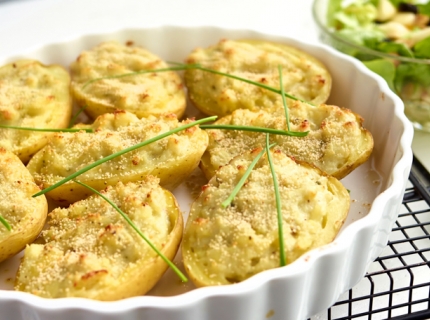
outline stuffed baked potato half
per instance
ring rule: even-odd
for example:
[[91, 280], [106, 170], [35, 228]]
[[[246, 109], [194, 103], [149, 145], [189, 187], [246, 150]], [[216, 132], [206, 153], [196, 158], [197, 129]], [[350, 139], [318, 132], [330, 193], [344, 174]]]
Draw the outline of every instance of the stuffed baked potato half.
[[[318, 106], [314, 106], [298, 101], [288, 100], [289, 118], [289, 128], [293, 131], [303, 132], [308, 131], [307, 137], [296, 137], [280, 135], [270, 135], [270, 143], [276, 143], [282, 151], [298, 160], [310, 163], [328, 174], [340, 179], [344, 177], [368, 159], [373, 149], [373, 138], [370, 132], [363, 127], [363, 119], [350, 110], [336, 106], [323, 104]], [[264, 145], [265, 141], [265, 134], [253, 132], [215, 129], [217, 130], [207, 130], [209, 138], [209, 145], [202, 158], [200, 166], [208, 179], [214, 175], [216, 170], [227, 163], [234, 157], [245, 151]], [[280, 104], [276, 110], [264, 111], [237, 110], [231, 114], [218, 120], [214, 124], [221, 124], [266, 127], [281, 130], [288, 130], [284, 109]]]
[[[215, 44], [206, 48], [197, 48], [190, 53], [185, 62], [191, 64], [199, 64], [203, 67], [256, 82], [276, 89], [280, 89], [280, 80], [279, 67], [282, 67], [282, 81], [285, 92], [300, 99], [317, 105], [325, 102], [330, 94], [332, 82], [330, 73], [320, 61], [307, 53], [288, 45], [260, 40], [230, 40], [224, 39]], [[238, 109], [247, 109], [252, 110], [271, 109], [282, 101], [281, 95], [255, 85], [223, 75], [191, 68], [185, 71], [184, 78], [189, 97], [196, 107], [206, 114], [211, 115], [225, 116]]]
[[[86, 106], [85, 110], [93, 119], [105, 113], [111, 113], [118, 109], [125, 110], [135, 114], [140, 118], [152, 115], [160, 116], [166, 113], [174, 113], [179, 119], [183, 114], [186, 107], [186, 101], [184, 89], [180, 76], [175, 71], [163, 72], [144, 72], [152, 70], [167, 68], [168, 64], [159, 57], [143, 48], [136, 46], [131, 43], [124, 45], [114, 41], [102, 42], [90, 50], [82, 52], [76, 60], [70, 66], [72, 80], [71, 89], [72, 94], [80, 106]], [[132, 74], [128, 76], [121, 76], [125, 74]]]
[[[116, 300], [144, 294], [159, 280], [168, 266], [111, 205], [98, 195], [93, 195], [88, 198], [75, 203], [66, 209], [57, 208], [49, 214], [49, 228], [42, 233], [40, 244], [32, 244], [27, 247], [16, 279], [16, 289], [49, 298], [72, 297], [82, 297], [100, 300]], [[150, 176], [140, 182], [124, 184], [120, 183], [114, 186], [109, 186], [103, 191], [104, 195], [118, 206], [134, 223], [145, 236], [170, 260], [174, 258], [181, 241], [183, 226], [182, 214], [173, 195], [159, 186], [157, 178]]]
[[[171, 114], [159, 118], [151, 117], [140, 119], [133, 114], [125, 111], [119, 111], [112, 114], [106, 114], [98, 117], [94, 123], [86, 127], [94, 129], [94, 133], [81, 132], [56, 134], [45, 147], [36, 154], [28, 164], [28, 168], [38, 184], [46, 188], [84, 167], [90, 165], [96, 161], [176, 128], [192, 121], [188, 120], [179, 123], [175, 115]], [[201, 157], [207, 146], [208, 140], [206, 132], [195, 126], [164, 138], [104, 163], [79, 176], [79, 180], [98, 190], [102, 190], [108, 185], [114, 185], [120, 181], [124, 183], [132, 181], [138, 181], [151, 174], [158, 177], [162, 186], [168, 188], [173, 188], [180, 184], [198, 165]], [[84, 198], [91, 194], [89, 190], [71, 181], [47, 193], [49, 197], [67, 204]]]
[[31, 196], [40, 190], [34, 182], [33, 178], [18, 157], [11, 152], [4, 149], [0, 148], [0, 215], [8, 222], [12, 229], [9, 232], [4, 225], [0, 225], [0, 262], [19, 252], [28, 244], [32, 242], [39, 234], [45, 224], [48, 208], [45, 196], [34, 198]]
[[[20, 60], [5, 65], [0, 68], [0, 125], [36, 128], [42, 129], [46, 128], [59, 129], [68, 127], [72, 110], [72, 99], [69, 91], [70, 81], [70, 75], [66, 69], [58, 65], [46, 65], [34, 60]], [[40, 132], [0, 128], [0, 147], [13, 152], [25, 163], [29, 162], [30, 157], [44, 146], [53, 134], [52, 132]]]
[[184, 233], [182, 252], [185, 270], [197, 286], [225, 285], [240, 282], [260, 272], [280, 266], [280, 240], [283, 239], [286, 264], [291, 263], [308, 251], [331, 242], [337, 234], [347, 216], [350, 204], [349, 193], [338, 180], [325, 174], [320, 170], [304, 162], [297, 162], [276, 148], [271, 153], [279, 186], [283, 233], [282, 239], [279, 234], [275, 193], [272, 175], [266, 154], [259, 160], [239, 192], [226, 208], [222, 206], [261, 149], [261, 147], [233, 158], [231, 162], [219, 169], [203, 190], [200, 196], [192, 205]]

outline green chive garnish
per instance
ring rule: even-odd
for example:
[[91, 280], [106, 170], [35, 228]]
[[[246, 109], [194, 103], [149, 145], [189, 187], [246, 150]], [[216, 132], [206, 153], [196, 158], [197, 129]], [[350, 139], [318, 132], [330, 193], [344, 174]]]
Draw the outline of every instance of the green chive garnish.
[[179, 132], [202, 123], [213, 121], [218, 117], [213, 115], [212, 117], [204, 118], [181, 126], [147, 140], [127, 148], [98, 160], [87, 166], [79, 170], [58, 182], [43, 190], [33, 195], [33, 197], [36, 197], [46, 193], [56, 188], [69, 181], [101, 164], [126, 153], [130, 152], [147, 145], [164, 138], [175, 133]]
[[24, 127], [16, 126], [0, 125], [0, 128], [10, 129], [23, 130], [27, 131], [46, 132], [75, 132], [84, 131], [89, 133], [93, 133], [93, 130], [91, 129], [76, 129], [64, 128], [60, 129], [46, 128], [38, 128]]
[[[221, 72], [214, 70], [202, 67], [199, 65], [193, 68], [196, 69], [224, 76], [241, 81], [247, 83], [260, 87], [279, 94], [282, 94], [281, 90], [276, 89], [272, 87], [265, 85], [259, 82], [257, 82], [244, 78], [230, 74]], [[303, 100], [297, 98], [289, 94], [285, 93], [284, 94], [285, 96], [293, 100], [297, 100], [306, 103], [310, 103]]]
[[122, 74], [95, 78], [88, 81], [82, 86], [82, 89], [84, 89], [89, 85], [93, 83], [101, 80], [110, 79], [115, 79], [127, 77], [137, 75], [151, 73], [165, 72], [174, 71], [180, 71], [188, 69], [194, 68], [199, 65], [191, 64], [177, 64], [180, 66], [164, 68], [156, 69], [143, 70], [139, 71]]
[[84, 106], [80, 108], [76, 114], [72, 117], [69, 123], [69, 126], [67, 127], [71, 128], [74, 125], [76, 120], [81, 113], [87, 108], [87, 105], [84, 105]]
[[3, 224], [3, 225], [8, 231], [12, 231], [10, 230], [12, 229], [9, 223], [0, 215], [0, 223]]
[[280, 130], [276, 129], [261, 127], [250, 126], [232, 125], [215, 124], [212, 124], [208, 125], [201, 125], [200, 128], [203, 129], [219, 129], [232, 130], [245, 131], [260, 132], [273, 134], [278, 135], [284, 135], [298, 137], [303, 137], [307, 136], [309, 132], [308, 131], [304, 132], [300, 132]]
[[[203, 67], [199, 64], [189, 64], [171, 63], [177, 66], [159, 69], [145, 70], [124, 74], [97, 78], [87, 81], [82, 87], [83, 90], [89, 85], [99, 80], [120, 78], [142, 74], [173, 71], [180, 71], [188, 69], [195, 69], [227, 77], [257, 86], [279, 94], [281, 94], [283, 103], [288, 131], [260, 127], [228, 125], [201, 125], [200, 129], [218, 129], [260, 132], [266, 133], [266, 146], [254, 159], [230, 195], [221, 205], [225, 208], [229, 206], [248, 178], [251, 172], [266, 151], [271, 171], [274, 185], [276, 202], [280, 252], [280, 265], [285, 267], [286, 261], [284, 247], [282, 215], [279, 188], [270, 150], [275, 144], [269, 145], [269, 134], [287, 135], [289, 136], [302, 137], [306, 136], [309, 132], [296, 132], [290, 131], [290, 127], [288, 109], [285, 97], [305, 103], [311, 104], [288, 94], [284, 90], [282, 76], [282, 65], [278, 66], [280, 81], [280, 90], [254, 81], [230, 74]], [[177, 128], [133, 146], [122, 150], [99, 160], [81, 169], [69, 176], [49, 187], [33, 195], [34, 198], [48, 192], [69, 181], [101, 164], [126, 153], [132, 151], [173, 134], [199, 124], [215, 120], [216, 116], [205, 118]], [[128, 217], [112, 202], [95, 189], [81, 182], [74, 180], [77, 183], [89, 189], [100, 196], [115, 208], [131, 226], [171, 268], [175, 271], [182, 281], [186, 282], [187, 279], [176, 266], [161, 253], [141, 232]], [[39, 131], [54, 131], [75, 132], [75, 129], [64, 130], [46, 129], [40, 129], [17, 127], [6, 127], [17, 129]], [[87, 106], [83, 106], [79, 111], [70, 121], [69, 128], [73, 125], [79, 115]], [[0, 221], [4, 226], [10, 230], [9, 224], [0, 216]], [[92, 129], [76, 129], [76, 131], [84, 130], [87, 131]]]
[[277, 212], [278, 228], [279, 246], [280, 254], [280, 265], [281, 267], [286, 265], [286, 260], [284, 247], [283, 228], [283, 220], [279, 188], [276, 174], [270, 151], [269, 140], [269, 133], [266, 136], [266, 147], [268, 160], [270, 167], [274, 186], [276, 203]]
[[[165, 68], [155, 69], [149, 70], [145, 70], [134, 72], [117, 75], [95, 78], [88, 81], [81, 87], [84, 89], [89, 85], [93, 83], [101, 80], [110, 79], [116, 79], [131, 76], [142, 74], [173, 71], [181, 71], [189, 69], [195, 69], [211, 73], [220, 75], [254, 85], [282, 95], [282, 90], [277, 89], [263, 84], [259, 82], [254, 81], [234, 75], [226, 73], [203, 67], [199, 64], [186, 64], [171, 62], [168, 63], [173, 64], [176, 66]], [[309, 104], [313, 105], [306, 101], [297, 98], [289, 94], [284, 92], [283, 95], [293, 100], [297, 100]]]
[[[246, 181], [248, 178], [251, 172], [259, 160], [266, 151], [265, 147], [254, 159], [249, 166], [237, 184], [228, 198], [223, 202], [222, 203], [222, 207], [225, 208], [229, 206]], [[273, 144], [268, 147], [271, 147], [275, 145], [276, 144]]]
[[284, 88], [283, 84], [282, 67], [280, 64], [278, 67], [279, 75], [280, 87], [282, 100], [285, 113], [286, 120], [287, 126], [288, 131], [290, 131], [290, 127], [289, 118], [288, 108], [286, 102]]
[[86, 184], [76, 180], [73, 181], [87, 188], [101, 197], [111, 205], [126, 221], [139, 235], [154, 251], [158, 254], [179, 277], [183, 282], [187, 282], [188, 280], [184, 274], [162, 253], [158, 250], [155, 246], [140, 230], [134, 223], [118, 206], [105, 196], [95, 189]]

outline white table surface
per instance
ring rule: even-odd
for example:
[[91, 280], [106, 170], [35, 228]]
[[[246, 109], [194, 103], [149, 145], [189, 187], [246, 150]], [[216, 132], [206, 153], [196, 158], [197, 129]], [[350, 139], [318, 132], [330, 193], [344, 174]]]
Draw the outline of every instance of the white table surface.
[[[318, 41], [317, 32], [312, 20], [311, 9], [312, 0], [256, 0], [252, 1], [238, 0], [219, 0], [215, 1], [203, 0], [86, 0], [0, 0], [0, 56], [5, 56], [17, 53], [42, 43], [61, 41], [78, 35], [116, 30], [123, 28], [144, 27], [164, 25], [179, 25], [192, 26], [211, 25], [235, 28], [250, 28], [269, 33], [291, 36], [295, 36], [310, 42]], [[416, 132], [413, 143], [414, 153], [430, 170], [430, 133]]]
[[215, 1], [201, 0], [120, 0], [12, 0], [6, 1], [0, 0], [0, 55], [38, 44], [41, 41], [62, 39], [75, 35], [115, 29], [126, 27], [134, 27], [166, 25], [185, 25], [189, 26], [214, 25], [230, 27], [258, 29], [267, 32], [286, 35], [298, 35], [302, 38], [316, 38], [310, 11], [312, 0], [263, 0], [246, 1], [242, 0], [219, 0]]

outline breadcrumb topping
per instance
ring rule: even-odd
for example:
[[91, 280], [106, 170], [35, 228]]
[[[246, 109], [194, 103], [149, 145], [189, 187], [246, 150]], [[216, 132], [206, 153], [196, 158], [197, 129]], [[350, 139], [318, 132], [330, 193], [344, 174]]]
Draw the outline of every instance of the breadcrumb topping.
[[[275, 88], [280, 88], [280, 78], [278, 67], [282, 65], [282, 80], [285, 92], [303, 100], [316, 104], [324, 103], [328, 98], [331, 88], [331, 75], [322, 63], [307, 53], [287, 45], [255, 40], [228, 40], [224, 39], [215, 45], [205, 48], [197, 48], [187, 57], [187, 63], [199, 63], [204, 67], [243, 78]], [[280, 95], [263, 88], [221, 75], [199, 70], [190, 69], [185, 71], [185, 82], [191, 99], [201, 111], [207, 114], [224, 116], [238, 109], [247, 109], [251, 110], [270, 109], [282, 102]]]
[[139, 117], [146, 117], [150, 115], [161, 115], [165, 113], [175, 113], [179, 119], [184, 112], [186, 105], [185, 95], [181, 78], [176, 72], [172, 71], [167, 72], [135, 74], [131, 76], [99, 80], [85, 86], [88, 81], [95, 79], [154, 69], [168, 68], [167, 64], [158, 57], [143, 48], [135, 46], [122, 45], [114, 40], [102, 43], [90, 50], [82, 52], [75, 62], [70, 67], [72, 78], [72, 93], [81, 105], [87, 105], [86, 111], [94, 118], [104, 113], [112, 112], [117, 109], [126, 110], [135, 114]]
[[[134, 114], [124, 111], [99, 116], [91, 126], [95, 133], [87, 133], [83, 131], [76, 133], [65, 133], [55, 134], [47, 146], [32, 158], [28, 166], [37, 183], [46, 187], [53, 184], [100, 159], [159, 135], [190, 121], [179, 122], [174, 115], [166, 115], [159, 118], [151, 117], [139, 119]], [[110, 185], [120, 181], [131, 181], [140, 180], [145, 176], [150, 174], [160, 177], [162, 186], [176, 185], [196, 167], [207, 145], [208, 139], [206, 132], [198, 128], [174, 134], [104, 163], [86, 172], [79, 177], [81, 181], [86, 182], [98, 189], [100, 185], [104, 188], [103, 181]], [[63, 186], [62, 197], [73, 196], [79, 188], [75, 183], [70, 182]], [[184, 169], [181, 176], [177, 170], [181, 165]]]
[[19, 158], [12, 153], [4, 149], [0, 148], [0, 214], [9, 224], [13, 230], [9, 231], [2, 225], [0, 225], [0, 262], [22, 250], [27, 244], [32, 242], [37, 237], [43, 226], [46, 219], [47, 209], [46, 197], [33, 198], [32, 195], [39, 190], [32, 177]]
[[[130, 276], [134, 269], [150, 262], [157, 254], [137, 233], [113, 207], [98, 195], [94, 195], [86, 199], [75, 203], [68, 208], [57, 208], [49, 214], [49, 228], [42, 232], [42, 238], [38, 244], [32, 244], [26, 248], [24, 258], [20, 267], [16, 285], [16, 289], [51, 298], [73, 296], [101, 298], [103, 292], [114, 291], [124, 284], [124, 279]], [[166, 243], [175, 224], [174, 215], [171, 205], [175, 203], [172, 195], [159, 187], [157, 178], [150, 176], [138, 183], [118, 184], [114, 187], [109, 186], [103, 191], [104, 195], [118, 206], [137, 226], [140, 230], [160, 251]]]
[[[309, 131], [308, 136], [299, 138], [279, 135], [270, 135], [270, 142], [275, 143], [287, 154], [298, 160], [310, 163], [327, 173], [341, 179], [368, 158], [373, 148], [373, 140], [371, 135], [362, 125], [363, 120], [350, 110], [330, 105], [321, 105], [316, 107], [297, 101], [289, 101], [289, 108], [290, 130], [300, 132]], [[209, 179], [216, 170], [227, 163], [234, 157], [247, 150], [265, 145], [265, 134], [245, 131], [221, 130], [208, 130], [209, 144], [202, 161], [203, 168]], [[216, 124], [226, 124], [265, 127], [283, 130], [287, 130], [285, 112], [280, 105], [276, 110], [264, 111], [237, 110], [232, 114], [218, 120]]]
[[[279, 245], [278, 226], [274, 188], [269, 164], [265, 155], [257, 164], [245, 184], [228, 207], [224, 209], [221, 204], [230, 194], [254, 158], [261, 149], [256, 149], [234, 158], [231, 162], [219, 169], [192, 207], [185, 231], [182, 249], [186, 270], [198, 285], [216, 285], [240, 282], [259, 272], [279, 266]], [[350, 200], [348, 192], [338, 180], [305, 163], [297, 163], [278, 149], [272, 152], [281, 197], [285, 250], [288, 264], [307, 251], [332, 241], [343, 223], [348, 213]]]
[[[54, 65], [50, 66], [45, 66], [34, 60], [20, 60], [0, 68], [0, 124], [4, 125], [40, 128], [65, 128], [69, 120], [71, 111], [71, 100], [69, 92], [70, 77], [67, 71], [62, 67]], [[18, 155], [24, 162], [28, 161], [30, 155], [34, 153], [45, 145], [48, 139], [54, 133], [28, 131], [0, 128], [0, 146]]]

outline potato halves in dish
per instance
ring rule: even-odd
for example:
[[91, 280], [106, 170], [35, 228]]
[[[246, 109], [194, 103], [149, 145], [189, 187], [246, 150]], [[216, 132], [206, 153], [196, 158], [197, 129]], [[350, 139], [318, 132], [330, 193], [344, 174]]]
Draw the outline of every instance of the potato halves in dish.
[[[62, 67], [58, 65], [46, 66], [37, 61], [31, 60], [20, 60], [0, 67], [0, 125], [39, 128], [66, 128], [70, 120], [72, 108], [72, 100], [69, 92], [70, 80], [69, 73]], [[26, 164], [32, 155], [44, 146], [53, 134], [52, 132], [39, 132], [0, 128], [0, 147], [13, 152]]]
[[[279, 66], [282, 66], [283, 85], [285, 92], [298, 98], [316, 104], [324, 103], [330, 95], [332, 81], [330, 73], [321, 62], [309, 54], [288, 45], [259, 40], [221, 40], [220, 42], [207, 48], [197, 48], [189, 55], [186, 61], [191, 64], [199, 64], [204, 67], [257, 82], [275, 89], [280, 89], [280, 81]], [[201, 111], [206, 114], [224, 116], [231, 113], [237, 109], [244, 109], [257, 110], [271, 108], [282, 102], [280, 94], [259, 87], [255, 85], [221, 75], [195, 69], [188, 69], [185, 73], [185, 82], [190, 98]]]
[[[223, 285], [240, 282], [262, 271], [280, 266], [280, 257], [277, 214], [274, 185], [266, 154], [261, 158], [252, 171], [246, 182], [228, 207], [224, 209], [220, 203], [226, 200], [261, 148], [237, 156], [228, 164], [220, 168], [206, 186], [200, 196], [192, 205], [184, 233], [182, 251], [186, 271], [197, 286]], [[349, 193], [339, 181], [307, 163], [296, 162], [276, 148], [271, 152], [279, 187], [282, 212], [283, 236], [285, 246], [286, 264], [291, 263], [307, 251], [331, 242], [335, 238], [347, 215], [350, 204]]]
[[[174, 113], [179, 118], [184, 114], [186, 102], [182, 81], [177, 73], [173, 71], [165, 72], [155, 72], [136, 74], [124, 77], [123, 75], [141, 71], [159, 69], [169, 66], [157, 56], [142, 48], [131, 45], [123, 45], [117, 42], [111, 41], [102, 43], [91, 50], [82, 52], [74, 63], [70, 67], [72, 79], [72, 94], [79, 104], [86, 107], [86, 111], [91, 117], [95, 118], [101, 114], [113, 112], [117, 109], [126, 110], [135, 114], [139, 117], [145, 117], [151, 115], [161, 115], [165, 113]], [[93, 82], [88, 82], [99, 78], [106, 78]]]
[[[159, 118], [151, 117], [139, 119], [133, 114], [125, 111], [120, 111], [115, 113], [99, 116], [93, 124], [87, 127], [94, 129], [94, 133], [81, 132], [56, 134], [45, 147], [36, 154], [28, 164], [28, 168], [38, 184], [46, 188], [68, 176], [100, 159], [164, 133], [192, 121], [186, 120], [180, 123], [173, 114], [164, 116]], [[104, 163], [79, 176], [79, 180], [100, 191], [107, 185], [115, 185], [118, 181], [127, 182], [140, 180], [149, 174], [160, 178], [160, 183], [163, 187], [174, 188], [197, 167], [201, 157], [207, 146], [208, 140], [207, 133], [195, 126], [164, 138]], [[90, 193], [87, 189], [71, 181], [47, 193], [52, 199], [71, 203], [87, 197]]]
[[[279, 135], [270, 135], [271, 143], [275, 142], [287, 154], [301, 161], [305, 161], [314, 165], [323, 171], [339, 179], [344, 177], [357, 167], [368, 159], [373, 149], [373, 139], [371, 133], [362, 126], [363, 118], [347, 109], [325, 104], [316, 107], [305, 103], [289, 100], [289, 107], [290, 131], [310, 131], [306, 137], [294, 137]], [[260, 133], [216, 129], [207, 131], [209, 136], [209, 145], [202, 158], [201, 167], [207, 178], [212, 177], [217, 169], [227, 163], [235, 156], [245, 151], [264, 145], [265, 135]], [[248, 110], [238, 110], [231, 114], [218, 120], [216, 124], [228, 124], [265, 127], [283, 130], [287, 130], [285, 113], [281, 106], [277, 110], [253, 112]]]
[[[116, 300], [144, 294], [159, 280], [168, 266], [111, 205], [98, 195], [93, 195], [88, 198], [75, 203], [66, 209], [57, 208], [49, 214], [49, 228], [42, 232], [42, 243], [29, 245], [25, 250], [24, 257], [18, 271], [15, 289], [32, 293], [39, 296], [51, 298], [68, 297], [82, 297], [101, 300]], [[138, 183], [118, 184], [114, 186], [109, 186], [103, 191], [104, 195], [119, 207], [134, 223], [139, 229], [168, 259], [173, 260], [181, 241], [183, 226], [182, 214], [173, 195], [159, 186], [157, 178], [150, 176]]]
[[8, 223], [13, 228], [9, 232], [4, 225], [0, 224], [0, 262], [19, 252], [28, 244], [34, 241], [44, 226], [47, 214], [48, 207], [45, 195], [34, 199], [32, 195], [40, 190], [34, 182], [33, 178], [18, 157], [11, 152], [4, 149], [0, 148], [0, 214]]

